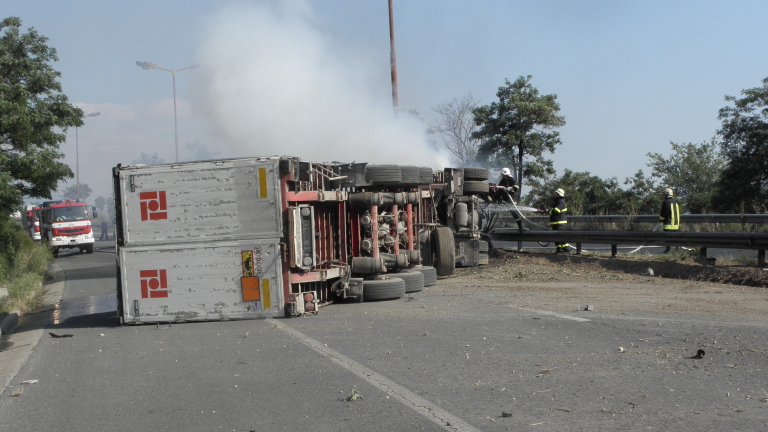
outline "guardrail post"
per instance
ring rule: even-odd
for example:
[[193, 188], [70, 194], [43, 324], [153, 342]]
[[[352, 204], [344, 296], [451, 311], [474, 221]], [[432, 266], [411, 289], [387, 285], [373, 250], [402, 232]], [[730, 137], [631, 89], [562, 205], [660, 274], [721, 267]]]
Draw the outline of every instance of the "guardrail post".
[[766, 265], [765, 256], [765, 250], [758, 250], [758, 265], [760, 266], [764, 266]]
[[701, 257], [706, 258], [707, 258], [707, 247], [701, 247], [700, 249]]
[[518, 252], [522, 252], [522, 243], [523, 243], [522, 241], [518, 241]]
[[582, 244], [580, 243], [576, 243], [576, 254], [579, 255], [581, 254], [582, 248]]
[[612, 244], [611, 247], [611, 257], [613, 258], [617, 257], [617, 246], [616, 244]]

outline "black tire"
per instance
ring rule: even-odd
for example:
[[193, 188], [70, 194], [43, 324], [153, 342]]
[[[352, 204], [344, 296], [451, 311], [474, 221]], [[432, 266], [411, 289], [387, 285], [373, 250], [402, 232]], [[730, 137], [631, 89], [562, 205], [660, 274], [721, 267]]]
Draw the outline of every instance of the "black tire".
[[59, 256], [59, 249], [57, 248], [53, 248], [52, 253], [53, 257], [58, 258]]
[[433, 170], [429, 167], [419, 167], [419, 185], [428, 185], [433, 183]]
[[403, 185], [414, 186], [419, 184], [420, 176], [420, 172], [418, 167], [414, 166], [400, 166], [401, 174], [401, 179], [400, 183]]
[[481, 240], [479, 242], [479, 252], [488, 254], [489, 249], [489, 245], [487, 241]]
[[383, 185], [395, 185], [400, 184], [402, 177], [401, 168], [396, 165], [368, 165], [366, 168], [366, 180], [374, 184]]
[[433, 230], [432, 238], [434, 255], [433, 264], [438, 276], [449, 276], [453, 274], [455, 269], [455, 244], [452, 230], [447, 227], [440, 226]]
[[464, 172], [464, 176], [465, 180], [469, 180], [482, 181], [488, 180], [489, 176], [489, 170], [485, 168], [471, 167], [463, 168]]
[[480, 253], [478, 257], [478, 262], [477, 260], [478, 265], [485, 265], [489, 264], [489, 255], [486, 253]]
[[92, 254], [94, 251], [94, 246], [93, 244], [89, 244], [85, 246], [85, 250], [87, 254]]
[[405, 283], [401, 278], [394, 278], [384, 279], [363, 280], [363, 297], [364, 301], [370, 301], [393, 300], [403, 297], [405, 293]]
[[471, 195], [479, 193], [489, 193], [489, 183], [482, 181], [465, 181], [463, 188], [463, 195]]
[[429, 266], [423, 266], [417, 269], [412, 270], [420, 272], [424, 275], [424, 286], [426, 287], [433, 286], [437, 284], [437, 277], [436, 268]]
[[394, 273], [389, 274], [390, 277], [402, 279], [405, 283], [405, 293], [410, 293], [422, 291], [425, 286], [425, 279], [424, 275], [420, 272], [413, 270], [409, 271], [405, 271]]

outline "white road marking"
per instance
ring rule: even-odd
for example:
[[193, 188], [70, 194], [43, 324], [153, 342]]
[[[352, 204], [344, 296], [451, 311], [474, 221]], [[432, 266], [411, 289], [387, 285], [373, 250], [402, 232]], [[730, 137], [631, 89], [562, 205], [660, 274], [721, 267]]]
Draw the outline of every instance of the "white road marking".
[[368, 382], [375, 387], [388, 394], [439, 426], [448, 431], [473, 432], [481, 431], [463, 420], [422, 398], [391, 380], [353, 360], [315, 340], [282, 322], [267, 318], [266, 321], [289, 334], [307, 346], [328, 358], [335, 363], [343, 367]]
[[540, 310], [527, 308], [523, 307], [519, 307], [518, 309], [536, 313], [553, 316], [561, 318], [566, 319], [572, 320], [580, 322], [587, 322], [591, 321], [590, 319], [582, 318], [569, 315], [561, 314], [549, 311]]

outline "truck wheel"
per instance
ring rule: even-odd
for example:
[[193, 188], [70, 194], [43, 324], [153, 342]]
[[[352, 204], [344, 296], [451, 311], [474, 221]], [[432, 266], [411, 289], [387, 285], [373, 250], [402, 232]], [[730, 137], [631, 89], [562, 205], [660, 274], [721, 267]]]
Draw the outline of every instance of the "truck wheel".
[[89, 244], [85, 246], [85, 249], [86, 253], [91, 254], [92, 254], [94, 250], [94, 246], [93, 244]]
[[468, 180], [464, 182], [463, 191], [463, 195], [471, 195], [479, 193], [489, 193], [489, 184], [484, 181], [470, 181]]
[[390, 277], [398, 278], [402, 279], [405, 283], [405, 293], [410, 293], [422, 291], [425, 285], [424, 283], [425, 281], [424, 275], [420, 272], [413, 270], [409, 270], [411, 271], [406, 271], [395, 273], [390, 274]]
[[396, 165], [368, 165], [366, 168], [366, 180], [376, 185], [398, 185], [402, 180], [401, 168]]
[[489, 176], [489, 170], [485, 168], [473, 167], [463, 167], [464, 172], [464, 176], [465, 180], [469, 180], [482, 181], [488, 180]]
[[417, 269], [412, 270], [420, 272], [424, 275], [424, 286], [426, 287], [433, 286], [437, 284], [437, 279], [436, 268], [429, 266], [423, 266]]
[[400, 184], [408, 186], [415, 186], [419, 184], [420, 176], [420, 172], [418, 167], [414, 166], [400, 166], [401, 174], [401, 179]]
[[429, 167], [420, 167], [419, 170], [419, 184], [422, 185], [428, 185], [433, 183], [433, 172], [431, 168]]
[[363, 297], [364, 301], [394, 300], [403, 297], [405, 293], [405, 282], [399, 278], [391, 278], [387, 279], [383, 279], [363, 280]]
[[52, 251], [53, 256], [56, 258], [60, 257], [59, 256], [59, 249], [56, 247], [54, 247]]
[[486, 253], [480, 253], [478, 257], [477, 264], [480, 265], [485, 265], [489, 264], [489, 255]]
[[455, 269], [455, 244], [452, 230], [447, 227], [440, 226], [433, 230], [433, 238], [432, 236], [434, 256], [433, 263], [438, 276], [449, 276], [453, 274]]

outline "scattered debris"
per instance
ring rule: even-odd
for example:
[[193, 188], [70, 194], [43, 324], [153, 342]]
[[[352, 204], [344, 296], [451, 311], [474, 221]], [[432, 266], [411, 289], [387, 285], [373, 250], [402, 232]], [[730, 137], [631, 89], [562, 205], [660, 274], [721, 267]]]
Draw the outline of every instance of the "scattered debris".
[[15, 391], [11, 394], [11, 397], [18, 397], [22, 395], [23, 393], [23, 387]]
[[579, 310], [586, 311], [593, 311], [593, 305], [589, 305], [589, 304], [587, 305], [580, 305]]
[[702, 349], [698, 349], [696, 355], [689, 358], [694, 359], [702, 359], [705, 355], [705, 351]]
[[61, 334], [61, 335], [51, 332], [49, 332], [49, 335], [53, 338], [65, 338], [72, 337], [75, 335], [71, 334]]
[[508, 412], [502, 411], [501, 413], [501, 417], [505, 417], [508, 418], [513, 416], [513, 414]]
[[619, 347], [618, 350], [619, 353], [624, 353], [625, 351], [626, 350], [622, 347]]
[[354, 386], [352, 390], [352, 391], [351, 395], [346, 398], [346, 401], [357, 401], [363, 398], [361, 394], [359, 394], [356, 388], [356, 386]]
[[652, 277], [654, 276], [654, 272], [652, 268], [650, 267], [649, 267], [645, 270], [646, 271], [640, 274], [643, 276], [648, 276]]
[[99, 335], [100, 337], [104, 337], [106, 335], [104, 333], [100, 333]]
[[39, 380], [35, 379], [29, 379], [31, 380], [26, 380], [21, 383], [23, 385], [34, 384], [39, 382]]
[[250, 331], [248, 331], [241, 337], [246, 338], [250, 337], [249, 336]]
[[763, 402], [764, 402], [768, 403], [768, 392], [767, 392], [763, 389], [761, 387], [761, 389], [764, 393], [767, 396], [764, 398], [760, 400]]

